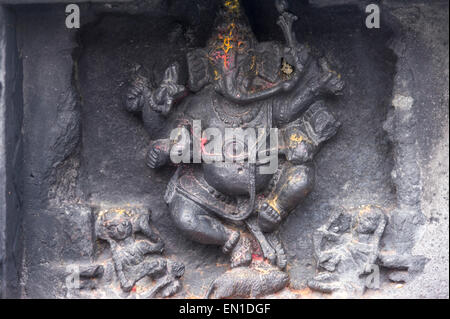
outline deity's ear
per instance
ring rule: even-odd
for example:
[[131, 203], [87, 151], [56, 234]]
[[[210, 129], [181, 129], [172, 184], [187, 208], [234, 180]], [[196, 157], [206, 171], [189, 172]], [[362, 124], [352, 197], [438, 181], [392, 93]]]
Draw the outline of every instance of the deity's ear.
[[197, 49], [190, 51], [187, 55], [187, 59], [189, 78], [189, 89], [194, 92], [198, 92], [199, 91], [210, 82], [209, 63], [206, 50], [202, 49]]

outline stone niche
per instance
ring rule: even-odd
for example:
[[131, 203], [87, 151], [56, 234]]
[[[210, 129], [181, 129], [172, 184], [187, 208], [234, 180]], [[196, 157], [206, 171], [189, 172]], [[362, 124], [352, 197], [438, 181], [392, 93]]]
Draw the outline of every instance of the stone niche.
[[[0, 0], [0, 295], [4, 298], [149, 298], [157, 297], [202, 298], [214, 280], [229, 271], [229, 260], [218, 247], [201, 245], [187, 239], [175, 227], [164, 201], [165, 188], [176, 169], [175, 165], [153, 171], [144, 162], [151, 139], [138, 116], [126, 112], [123, 106], [132, 71], [140, 67], [152, 81], [159, 84], [170, 62], [177, 61], [182, 71], [186, 69], [186, 54], [190, 49], [204, 46], [213, 28], [220, 0], [79, 1], [81, 24], [79, 29], [66, 29], [66, 5], [75, 1]], [[315, 157], [316, 174], [314, 189], [281, 226], [279, 233], [286, 253], [289, 284], [267, 298], [324, 298], [344, 296], [374, 298], [448, 298], [448, 23], [448, 1], [351, 1], [303, 0], [289, 2], [289, 10], [299, 17], [295, 27], [296, 38], [318, 56], [324, 57], [345, 82], [343, 94], [327, 102], [341, 124], [339, 131]], [[338, 281], [318, 288], [313, 282], [324, 269], [320, 267], [320, 245], [315, 242], [318, 230], [323, 229], [339, 211], [360, 213], [368, 207], [379, 207], [387, 219], [378, 244], [376, 285], [363, 288], [362, 294], [344, 289], [339, 284], [351, 278], [344, 273]], [[152, 211], [150, 224], [165, 244], [165, 251], [157, 262], [165, 264], [169, 284], [147, 278], [138, 279], [136, 285], [122, 290], [111, 255], [112, 246], [100, 235], [98, 220], [111, 213], [137, 216], [148, 210]], [[277, 23], [275, 0], [241, 0], [253, 31], [259, 41], [284, 40]], [[381, 10], [380, 28], [367, 29], [365, 8], [369, 2], [377, 2]], [[155, 116], [150, 129], [157, 131], [165, 124]], [[184, 272], [175, 266], [184, 264]]]

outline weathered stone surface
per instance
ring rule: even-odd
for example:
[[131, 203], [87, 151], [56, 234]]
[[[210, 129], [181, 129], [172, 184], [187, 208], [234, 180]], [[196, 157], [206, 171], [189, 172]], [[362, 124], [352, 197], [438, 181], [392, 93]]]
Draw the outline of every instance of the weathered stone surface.
[[17, 50], [15, 25], [16, 19], [15, 14], [10, 10], [0, 6], [0, 297], [17, 297], [19, 293], [19, 274], [21, 266], [22, 248], [21, 224], [22, 220], [21, 207], [21, 192], [20, 175], [22, 160], [22, 140], [20, 132], [22, 123], [22, 69]]
[[[100, 2], [89, 7], [82, 5], [82, 28], [76, 40], [76, 31], [64, 28], [64, 5], [45, 5], [11, 10], [0, 7], [0, 179], [0, 226], [0, 251], [2, 290], [5, 296], [16, 294], [18, 281], [16, 273], [20, 266], [20, 244], [25, 244], [24, 263], [21, 274], [22, 297], [65, 297], [66, 266], [80, 260], [87, 270], [93, 258], [107, 254], [105, 247], [91, 242], [92, 212], [88, 206], [134, 205], [148, 207], [154, 211], [153, 220], [166, 244], [167, 255], [187, 265], [181, 297], [202, 297], [210, 283], [227, 270], [226, 259], [216, 247], [204, 247], [186, 240], [174, 227], [162, 197], [173, 168], [155, 171], [146, 168], [144, 158], [150, 139], [135, 116], [124, 112], [122, 96], [130, 67], [138, 63], [151, 71], [157, 84], [170, 61], [179, 61], [183, 67], [186, 49], [203, 45], [213, 22], [217, 1], [198, 0], [191, 2], [178, 0], [170, 2], [153, 1], [106, 5]], [[298, 291], [316, 274], [312, 240], [313, 231], [323, 225], [333, 211], [341, 208], [350, 209], [360, 205], [375, 204], [387, 209], [389, 218], [381, 248], [382, 285], [380, 290], [367, 292], [367, 297], [448, 297], [448, 3], [444, 1], [382, 1], [382, 29], [370, 31], [364, 27], [365, 14], [359, 1], [293, 1], [292, 10], [301, 17], [296, 27], [297, 38], [326, 57], [347, 82], [342, 99], [329, 101], [342, 124], [341, 132], [318, 154], [315, 190], [281, 228], [286, 246], [291, 287], [279, 295], [289, 298], [302, 297]], [[247, 0], [244, 4], [256, 35], [263, 40], [280, 39], [272, 1]], [[20, 168], [21, 148], [21, 63], [16, 60], [14, 32], [4, 32], [15, 19], [23, 63], [24, 118], [23, 123], [24, 168]], [[21, 214], [17, 214], [17, 203], [23, 203], [23, 232], [17, 232]], [[105, 281], [114, 277], [113, 265], [107, 264], [104, 270]], [[1, 57], [9, 57], [14, 62], [5, 64]], [[21, 180], [14, 177], [15, 172], [22, 172]], [[11, 198], [8, 189], [13, 189]]]
[[[132, 23], [125, 17], [105, 17], [96, 26], [83, 33], [81, 38], [84, 49], [79, 65], [81, 89], [84, 101], [84, 137], [85, 178], [83, 183], [91, 202], [113, 203], [119, 200], [125, 203], [140, 203], [151, 206], [155, 214], [155, 222], [171, 252], [186, 263], [185, 281], [189, 290], [198, 296], [203, 295], [204, 289], [221, 270], [213, 265], [225, 263], [218, 250], [213, 247], [203, 247], [186, 240], [173, 228], [163, 201], [161, 189], [165, 186], [173, 170], [150, 170], [145, 167], [144, 158], [149, 141], [147, 136], [138, 125], [138, 119], [124, 113], [121, 97], [109, 92], [118, 92], [127, 81], [127, 68], [137, 62], [153, 72], [156, 84], [170, 61], [177, 61], [183, 66], [184, 44], [191, 25], [180, 25], [169, 19], [148, 21], [144, 18], [134, 18]], [[292, 289], [303, 289], [307, 279], [314, 276], [315, 266], [312, 244], [312, 232], [326, 220], [333, 209], [345, 206], [349, 208], [369, 203], [389, 206], [393, 199], [390, 178], [393, 163], [389, 153], [389, 145], [382, 127], [388, 109], [390, 92], [392, 86], [395, 58], [387, 47], [390, 31], [385, 29], [380, 32], [370, 32], [361, 25], [363, 16], [358, 8], [301, 11], [300, 21], [296, 29], [297, 37], [328, 56], [347, 83], [347, 88], [339, 102], [332, 102], [333, 110], [343, 124], [340, 133], [319, 153], [317, 161], [318, 173], [315, 190], [283, 226], [282, 233], [289, 259], [289, 268]], [[247, 1], [247, 12], [252, 12], [250, 19], [255, 22], [257, 36], [267, 40], [279, 37], [272, 1], [261, 3]], [[208, 30], [204, 28], [196, 30], [195, 37], [208, 37]], [[164, 29], [164, 34], [169, 34], [169, 41], [161, 42], [159, 29]], [[211, 25], [213, 16], [202, 17], [207, 25]]]
[[50, 270], [55, 263], [89, 259], [93, 253], [91, 209], [77, 205], [79, 197], [76, 182], [78, 174], [79, 160], [77, 153], [81, 131], [80, 132], [79, 96], [73, 83], [75, 66], [72, 57], [73, 50], [76, 46], [75, 32], [64, 28], [64, 15], [57, 14], [62, 7], [46, 6], [41, 16], [26, 10], [16, 13], [19, 17], [17, 23], [21, 36], [18, 45], [22, 53], [23, 67], [24, 117], [22, 131], [24, 142], [24, 164], [22, 175], [24, 198], [23, 202], [24, 218], [23, 226], [25, 251], [22, 283], [24, 287], [24, 294], [42, 294], [46, 297], [56, 297], [65, 283], [64, 276]]
[[[391, 240], [391, 244], [398, 242], [400, 247], [414, 255], [423, 256], [428, 259], [423, 271], [399, 289], [385, 287], [383, 293], [387, 296], [396, 296], [420, 298], [449, 298], [449, 280], [448, 195], [449, 168], [448, 163], [449, 146], [448, 117], [449, 93], [448, 72], [449, 68], [448, 51], [448, 1], [435, 1], [424, 3], [417, 2], [413, 4], [397, 1], [387, 1], [384, 10], [391, 15], [389, 20], [395, 27], [395, 35], [392, 47], [398, 57], [396, 77], [394, 89], [391, 114], [396, 118], [395, 149], [396, 166], [401, 168], [395, 170], [394, 180], [397, 184], [399, 209], [391, 216], [397, 221], [391, 224], [397, 225], [397, 235], [406, 236]], [[423, 264], [420, 258], [411, 264], [420, 268]], [[401, 132], [400, 127], [412, 125]]]

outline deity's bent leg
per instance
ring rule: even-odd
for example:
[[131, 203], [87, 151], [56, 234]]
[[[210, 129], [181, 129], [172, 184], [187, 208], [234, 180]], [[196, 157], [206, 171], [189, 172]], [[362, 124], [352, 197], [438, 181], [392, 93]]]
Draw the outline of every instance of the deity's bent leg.
[[177, 228], [184, 233], [187, 237], [196, 242], [204, 244], [218, 245], [223, 246], [225, 251], [231, 250], [238, 241], [239, 239], [239, 232], [234, 231], [224, 226], [222, 222], [213, 216], [193, 201], [177, 193], [169, 205], [169, 209], [173, 220]]
[[313, 188], [315, 176], [314, 168], [310, 165], [294, 165], [289, 162], [283, 163], [278, 181], [268, 197], [268, 202], [270, 206], [284, 216], [294, 209], [302, 199], [306, 197]]

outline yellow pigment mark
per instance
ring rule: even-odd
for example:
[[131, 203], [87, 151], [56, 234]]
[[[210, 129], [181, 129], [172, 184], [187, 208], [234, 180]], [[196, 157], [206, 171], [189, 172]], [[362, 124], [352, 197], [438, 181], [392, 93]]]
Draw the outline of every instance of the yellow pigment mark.
[[236, 27], [235, 23], [233, 22], [228, 26], [229, 32], [229, 34], [224, 37], [223, 40], [222, 48], [225, 53], [228, 54], [229, 50], [233, 48], [232, 42], [234, 39], [234, 31]]
[[278, 195], [277, 195], [271, 200], [269, 200], [268, 199], [267, 204], [279, 214], [281, 214], [281, 213], [278, 207], [277, 206]]
[[229, 34], [230, 37], [233, 36], [233, 33], [236, 27], [236, 24], [233, 22], [231, 22], [228, 28], [230, 29]]
[[281, 212], [279, 208], [277, 203], [279, 194], [282, 193], [285, 188], [292, 182], [293, 178], [293, 176], [289, 176], [286, 182], [279, 190], [274, 196], [273, 199], [269, 200], [267, 200], [267, 204], [274, 209], [277, 213], [281, 215]]
[[240, 9], [240, 5], [239, 0], [226, 0], [224, 4], [226, 8], [227, 8], [231, 11], [238, 11]]
[[252, 56], [252, 63], [250, 67], [251, 70], [254, 70], [256, 66], [256, 56]]
[[312, 144], [312, 141], [302, 135], [298, 135], [295, 133], [290, 136], [290, 139], [291, 143], [299, 143], [303, 142], [303, 141], [307, 143]]
[[233, 48], [233, 45], [231, 44], [232, 38], [230, 36], [226, 36], [223, 41], [223, 47], [222, 45], [223, 50], [227, 55], [229, 51], [229, 50]]
[[359, 211], [359, 214], [360, 216], [371, 211], [372, 207], [371, 205], [365, 205], [364, 207], [363, 205]]
[[217, 70], [214, 70], [214, 80], [216, 81], [220, 80], [220, 76]]
[[103, 210], [99, 212], [99, 217], [102, 217], [104, 214], [109, 213], [116, 213], [114, 214], [121, 215], [126, 214], [127, 216], [131, 216], [131, 214], [128, 210], [121, 208], [112, 208], [114, 209]]
[[291, 75], [294, 71], [294, 67], [288, 63], [283, 59], [281, 70], [284, 74], [289, 75]]

